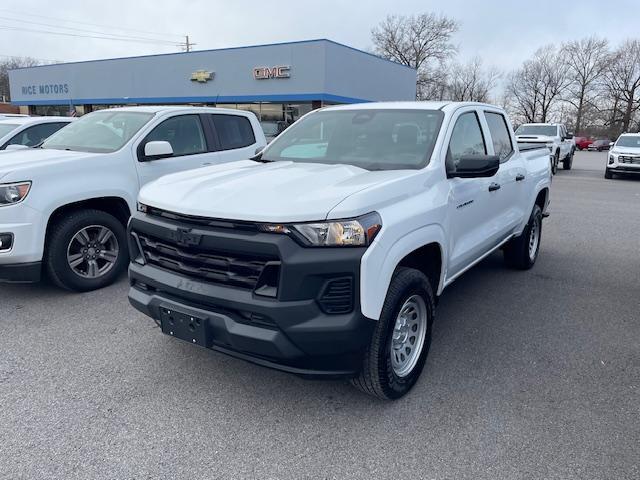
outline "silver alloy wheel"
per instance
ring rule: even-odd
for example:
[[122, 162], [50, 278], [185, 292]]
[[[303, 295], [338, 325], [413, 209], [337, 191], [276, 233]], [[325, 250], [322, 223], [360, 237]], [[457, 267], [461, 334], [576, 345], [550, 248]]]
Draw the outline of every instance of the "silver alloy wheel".
[[529, 238], [529, 257], [531, 261], [535, 260], [539, 246], [540, 234], [540, 219], [536, 217], [531, 227]]
[[408, 375], [412, 372], [420, 357], [425, 341], [427, 329], [427, 310], [425, 302], [419, 295], [413, 295], [406, 300], [398, 313], [392, 334], [392, 339], [390, 348], [391, 362], [394, 373], [399, 377], [404, 377]]
[[115, 234], [107, 227], [100, 225], [91, 225], [81, 229], [74, 235], [69, 243], [67, 250], [67, 260], [68, 264], [74, 273], [84, 278], [94, 279], [103, 276], [113, 268], [117, 260], [119, 252], [119, 245]]

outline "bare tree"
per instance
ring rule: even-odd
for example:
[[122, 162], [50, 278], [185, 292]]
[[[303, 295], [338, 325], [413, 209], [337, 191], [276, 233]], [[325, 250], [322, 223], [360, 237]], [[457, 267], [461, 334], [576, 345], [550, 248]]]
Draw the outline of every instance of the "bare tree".
[[569, 42], [562, 46], [562, 57], [568, 68], [569, 84], [564, 97], [576, 110], [575, 121], [575, 132], [580, 133], [583, 127], [583, 119], [587, 108], [594, 105], [594, 101], [598, 92], [597, 83], [605, 73], [607, 67], [609, 56], [608, 43], [606, 39], [591, 36], [583, 39]]
[[443, 65], [444, 61], [456, 53], [457, 49], [451, 42], [452, 35], [458, 31], [459, 26], [456, 21], [445, 16], [431, 13], [406, 16], [390, 15], [376, 27], [372, 29], [372, 40], [377, 54], [383, 57], [416, 69], [418, 73], [418, 98], [425, 98], [431, 88], [429, 75]]
[[13, 69], [34, 66], [40, 64], [36, 59], [29, 57], [8, 57], [8, 59], [0, 62], [0, 101], [10, 101], [9, 77], [8, 72]]
[[610, 93], [614, 100], [614, 105], [611, 119], [611, 123], [620, 125], [622, 131], [628, 131], [635, 114], [640, 108], [640, 39], [626, 41], [615, 51], [607, 68], [605, 82]]
[[456, 101], [467, 101], [488, 102], [491, 92], [500, 76], [499, 72], [494, 68], [484, 69], [481, 58], [476, 57], [464, 65], [454, 64], [449, 68], [448, 99]]
[[548, 122], [553, 109], [560, 100], [560, 96], [568, 86], [569, 81], [566, 64], [561, 60], [561, 55], [552, 44], [538, 49], [532, 58], [525, 61], [522, 67], [511, 75], [507, 87], [507, 92], [512, 98], [516, 112], [525, 122]]

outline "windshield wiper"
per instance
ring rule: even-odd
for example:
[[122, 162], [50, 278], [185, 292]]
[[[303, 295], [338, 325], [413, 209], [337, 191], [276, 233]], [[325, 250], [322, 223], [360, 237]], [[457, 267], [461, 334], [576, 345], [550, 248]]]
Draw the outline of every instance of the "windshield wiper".
[[272, 163], [273, 161], [274, 160], [264, 159], [262, 156], [262, 152], [260, 152], [260, 153], [250, 158], [250, 160], [255, 161], [261, 163]]

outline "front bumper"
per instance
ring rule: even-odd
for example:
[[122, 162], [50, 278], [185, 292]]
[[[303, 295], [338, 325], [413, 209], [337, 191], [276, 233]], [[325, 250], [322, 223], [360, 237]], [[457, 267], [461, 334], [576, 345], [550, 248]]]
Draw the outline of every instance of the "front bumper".
[[40, 262], [33, 262], [31, 263], [9, 264], [0, 264], [0, 282], [21, 283], [28, 283], [40, 281], [42, 267]]
[[0, 251], [0, 266], [14, 266], [17, 264], [31, 264], [42, 261], [44, 238], [44, 225], [46, 225], [46, 221], [41, 213], [22, 202], [15, 205], [0, 207], [0, 233], [9, 233], [13, 235], [13, 241], [12, 248], [7, 251]]
[[[140, 264], [140, 243], [131, 234], [152, 236], [157, 239], [175, 239], [178, 228], [185, 227], [181, 222], [138, 213], [129, 223], [130, 248], [134, 259], [129, 268], [130, 283], [129, 300], [135, 308], [154, 319], [169, 334], [164, 313], [169, 311], [192, 316], [202, 322], [205, 335], [198, 344], [265, 366], [305, 376], [340, 377], [354, 376], [360, 371], [363, 354], [370, 341], [376, 322], [361, 315], [359, 299], [360, 261], [365, 248], [304, 248], [286, 235], [241, 231], [229, 228], [193, 227], [189, 231], [202, 237], [200, 250], [212, 246], [229, 254], [259, 252], [270, 252], [280, 260], [277, 292], [273, 298], [257, 294], [255, 290], [197, 278], [150, 263]], [[320, 301], [329, 284], [336, 280], [350, 279], [352, 307], [348, 312], [328, 313]]]

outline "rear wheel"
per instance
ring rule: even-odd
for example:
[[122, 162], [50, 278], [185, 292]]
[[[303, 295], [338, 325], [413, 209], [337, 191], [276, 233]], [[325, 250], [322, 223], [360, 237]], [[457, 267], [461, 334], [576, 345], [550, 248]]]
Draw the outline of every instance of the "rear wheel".
[[425, 275], [416, 269], [399, 267], [393, 275], [381, 314], [363, 361], [363, 366], [359, 376], [352, 380], [353, 385], [364, 392], [382, 399], [391, 400], [402, 397], [414, 386], [423, 368], [429, 349], [435, 309], [434, 296], [430, 283]]
[[128, 252], [125, 228], [119, 220], [104, 211], [90, 209], [73, 212], [58, 221], [52, 226], [48, 239], [45, 258], [46, 267], [52, 281], [62, 288], [77, 291], [87, 291], [101, 288], [110, 284], [124, 271], [128, 262]]
[[535, 263], [537, 259], [541, 242], [542, 228], [542, 211], [539, 205], [535, 205], [525, 228], [521, 235], [510, 240], [504, 248], [504, 255], [505, 263], [510, 267], [523, 270], [530, 269]]

